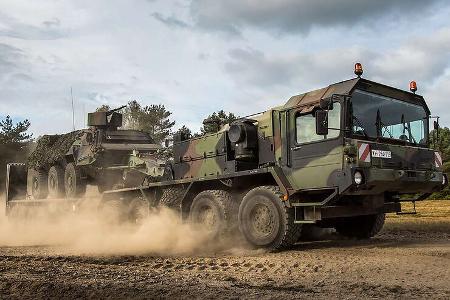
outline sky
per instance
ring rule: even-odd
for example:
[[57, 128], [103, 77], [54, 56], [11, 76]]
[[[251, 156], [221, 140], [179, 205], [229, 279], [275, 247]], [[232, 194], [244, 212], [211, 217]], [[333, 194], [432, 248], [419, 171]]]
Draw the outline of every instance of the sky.
[[355, 61], [363, 64], [365, 78], [406, 90], [411, 79], [417, 81], [419, 94], [425, 97], [433, 115], [439, 115], [444, 126], [450, 125], [450, 47], [450, 0], [343, 0], [339, 1], [273, 0], [95, 0], [42, 0], [38, 1], [0, 0], [0, 119], [9, 114], [17, 121], [27, 118], [32, 124], [30, 131], [36, 136], [48, 133], [60, 133], [72, 130], [71, 87], [75, 106], [75, 128], [85, 128], [86, 114], [103, 104], [115, 107], [136, 99], [144, 105], [164, 104], [176, 122], [176, 128], [186, 125], [193, 131], [198, 131], [204, 118], [211, 113], [221, 109], [243, 116], [285, 103], [291, 96], [354, 77], [353, 68]]

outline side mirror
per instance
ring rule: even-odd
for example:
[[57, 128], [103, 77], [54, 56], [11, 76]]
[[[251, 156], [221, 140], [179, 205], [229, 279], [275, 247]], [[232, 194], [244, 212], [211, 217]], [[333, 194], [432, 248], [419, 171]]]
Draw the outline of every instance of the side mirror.
[[333, 99], [331, 98], [320, 99], [320, 103], [319, 105], [321, 109], [326, 110], [332, 110], [333, 108]]
[[319, 135], [327, 135], [328, 133], [328, 112], [324, 110], [318, 110], [315, 112], [316, 126], [316, 134]]
[[440, 128], [439, 125], [438, 121], [434, 121], [434, 129], [437, 130]]

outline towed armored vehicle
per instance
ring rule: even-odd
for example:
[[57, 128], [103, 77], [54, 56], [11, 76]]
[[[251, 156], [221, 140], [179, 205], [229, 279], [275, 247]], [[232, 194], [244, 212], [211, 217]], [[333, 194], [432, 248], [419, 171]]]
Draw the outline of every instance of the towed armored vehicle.
[[[161, 147], [146, 133], [134, 130], [117, 129], [122, 126], [122, 114], [116, 112], [124, 107], [104, 112], [88, 113], [88, 124], [89, 128], [60, 135], [45, 135], [38, 140], [36, 148], [30, 155], [26, 164], [9, 164], [7, 171], [10, 178], [21, 178], [22, 198], [26, 189], [26, 195], [36, 200], [51, 198], [80, 198], [85, 194], [87, 184], [96, 185], [100, 192], [113, 189], [141, 185], [145, 177], [147, 171], [151, 171], [153, 176], [162, 176], [164, 171], [164, 164], [160, 163], [156, 157], [156, 153]], [[18, 189], [21, 185], [15, 184], [11, 189]]]
[[443, 173], [441, 154], [431, 148], [429, 134], [430, 112], [424, 98], [416, 93], [415, 84], [411, 84], [411, 93], [362, 78], [362, 66], [355, 64], [356, 78], [332, 84], [321, 89], [293, 96], [284, 104], [260, 113], [236, 120], [219, 132], [189, 139], [179, 135], [174, 137], [172, 163], [166, 165], [166, 176], [148, 180], [140, 186], [104, 191], [103, 203], [112, 203], [131, 221], [143, 216], [149, 207], [163, 205], [178, 209], [182, 218], [205, 227], [215, 236], [239, 231], [252, 246], [277, 251], [290, 246], [299, 240], [303, 224], [315, 224], [322, 227], [334, 227], [338, 233], [351, 238], [370, 238], [380, 231], [384, 223], [386, 213], [402, 213], [401, 202], [423, 200], [432, 192], [441, 190], [447, 183], [447, 176]]

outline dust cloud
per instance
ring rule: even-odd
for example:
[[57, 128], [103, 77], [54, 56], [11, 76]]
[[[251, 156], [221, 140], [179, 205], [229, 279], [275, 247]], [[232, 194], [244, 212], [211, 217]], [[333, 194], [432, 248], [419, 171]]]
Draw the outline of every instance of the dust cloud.
[[113, 224], [110, 217], [98, 209], [98, 200], [88, 199], [85, 205], [75, 212], [71, 211], [62, 213], [59, 208], [50, 206], [43, 211], [35, 207], [21, 213], [24, 217], [19, 220], [10, 220], [3, 212], [0, 221], [0, 247], [17, 246], [57, 246], [58, 251], [76, 254], [121, 255], [142, 255], [146, 254], [167, 255], [190, 255], [207, 251], [216, 251], [220, 248], [229, 247], [222, 242], [218, 243], [210, 240], [208, 232], [204, 229], [195, 228], [186, 222], [181, 221], [178, 214], [167, 208], [161, 208], [153, 210], [148, 218], [140, 225]]

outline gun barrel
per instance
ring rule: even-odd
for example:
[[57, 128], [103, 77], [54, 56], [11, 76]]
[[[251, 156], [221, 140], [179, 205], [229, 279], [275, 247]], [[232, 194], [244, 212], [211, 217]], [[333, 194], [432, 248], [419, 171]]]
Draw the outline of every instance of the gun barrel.
[[126, 107], [126, 105], [123, 105], [123, 106], [110, 110], [107, 112], [107, 115], [111, 115], [113, 113]]

